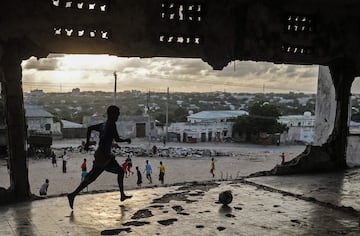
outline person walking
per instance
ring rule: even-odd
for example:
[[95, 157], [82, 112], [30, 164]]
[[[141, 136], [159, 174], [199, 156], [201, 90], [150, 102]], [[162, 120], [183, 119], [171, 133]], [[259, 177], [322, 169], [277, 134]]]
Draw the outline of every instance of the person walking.
[[84, 181], [87, 174], [87, 160], [85, 157], [81, 166], [81, 182], [82, 182]]
[[69, 160], [70, 159], [65, 150], [64, 149], [64, 153], [62, 157], [63, 161], [63, 165], [62, 168], [63, 166], [62, 170], [64, 174], [65, 173], [67, 172], [67, 163]]
[[166, 135], [165, 137], [164, 135], [163, 140], [164, 148], [166, 145]]
[[211, 175], [212, 173], [213, 179], [215, 176], [215, 172], [214, 174], [215, 168], [215, 163], [214, 158], [211, 159], [210, 170]]
[[141, 187], [142, 181], [142, 175], [140, 171], [138, 166], [136, 166], [137, 178], [137, 186], [140, 187]]
[[128, 154], [128, 156], [126, 160], [127, 166], [127, 171], [129, 174], [130, 176], [130, 172], [133, 176], [134, 172], [132, 170], [131, 172], [132, 164], [132, 160], [130, 156], [130, 154]]
[[94, 155], [95, 159], [93, 163], [93, 167], [85, 177], [84, 181], [72, 192], [67, 195], [69, 203], [70, 208], [73, 209], [73, 206], [76, 195], [91, 183], [96, 180], [99, 175], [104, 171], [107, 171], [112, 173], [117, 174], [117, 180], [120, 192], [120, 202], [133, 197], [125, 194], [123, 185], [124, 175], [122, 168], [119, 164], [115, 159], [115, 155], [112, 154], [111, 149], [113, 141], [114, 140], [117, 142], [123, 142], [132, 143], [130, 138], [123, 139], [119, 137], [116, 126], [116, 122], [120, 114], [120, 109], [114, 105], [110, 105], [107, 110], [107, 120], [103, 123], [98, 124], [88, 127], [87, 134], [86, 143], [84, 148], [86, 151], [89, 150], [89, 142], [90, 136], [92, 131], [96, 131], [100, 132], [100, 138], [98, 147]]
[[128, 173], [127, 175], [128, 172], [127, 173], [128, 170], [128, 165], [126, 159], [122, 164], [122, 169], [124, 173], [125, 178], [129, 177], [128, 176]]
[[154, 158], [157, 154], [157, 146], [155, 145], [153, 145], [152, 150], [152, 151]]
[[39, 191], [40, 196], [45, 196], [47, 195], [47, 191], [49, 186], [49, 181], [47, 178], [44, 183], [42, 185]]
[[281, 165], [284, 165], [285, 161], [285, 155], [283, 151], [280, 157], [281, 157]]
[[159, 170], [160, 170], [159, 175], [159, 181], [162, 183], [160, 184], [164, 184], [165, 167], [162, 162], [163, 161], [160, 161], [160, 165]]
[[51, 154], [52, 165], [53, 167], [57, 167], [57, 163], [56, 156], [53, 150]]
[[[82, 182], [84, 181], [87, 174], [87, 160], [85, 157], [81, 166], [81, 182]], [[86, 190], [88, 191], [88, 186], [86, 186]]]
[[146, 160], [145, 170], [144, 170], [146, 174], [146, 178], [149, 180], [149, 184], [152, 184], [152, 176], [151, 178], [152, 170], [151, 165], [150, 165], [148, 160]]

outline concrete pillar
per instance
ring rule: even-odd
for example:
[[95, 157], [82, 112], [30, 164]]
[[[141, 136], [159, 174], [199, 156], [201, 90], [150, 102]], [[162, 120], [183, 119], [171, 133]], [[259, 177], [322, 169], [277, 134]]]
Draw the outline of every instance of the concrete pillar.
[[335, 165], [339, 168], [346, 168], [346, 155], [347, 139], [349, 135], [349, 128], [348, 124], [349, 114], [349, 99], [351, 95], [351, 87], [353, 82], [355, 78], [354, 67], [350, 64], [345, 61], [340, 64], [331, 65], [329, 66], [331, 75], [335, 89], [336, 106], [335, 115], [334, 128], [328, 142], [330, 146], [332, 151], [330, 154], [331, 158]]
[[[316, 115], [314, 145], [307, 146], [303, 153], [299, 154], [296, 158], [277, 166], [267, 173], [280, 175], [287, 174], [293, 174], [309, 172], [315, 172], [339, 170], [347, 168], [346, 158], [347, 142], [349, 134], [348, 120], [349, 114], [349, 99], [351, 90], [351, 86], [354, 79], [354, 67], [344, 61], [340, 61], [340, 63], [334, 64], [329, 66], [329, 70], [326, 67], [320, 67], [319, 72], [319, 79]], [[331, 77], [328, 75], [330, 70]]]
[[336, 106], [335, 91], [330, 72], [329, 68], [326, 66], [320, 66], [319, 65], [317, 94], [315, 110], [315, 115], [316, 121], [315, 119], [314, 138], [314, 146], [320, 146], [327, 142], [332, 132], [334, 127]]
[[11, 43], [4, 46], [4, 54], [1, 60], [1, 64], [3, 69], [4, 89], [5, 97], [6, 115], [8, 131], [9, 156], [10, 174], [10, 190], [13, 194], [14, 200], [21, 200], [30, 197], [30, 190], [28, 178], [28, 169], [26, 155], [26, 127], [24, 106], [23, 102], [22, 79], [22, 71], [21, 64], [22, 60], [19, 51], [20, 46], [14, 43]]

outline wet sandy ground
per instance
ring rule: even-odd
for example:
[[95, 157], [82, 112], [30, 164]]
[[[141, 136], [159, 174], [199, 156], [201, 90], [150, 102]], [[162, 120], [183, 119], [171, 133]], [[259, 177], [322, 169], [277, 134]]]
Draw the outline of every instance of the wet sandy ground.
[[342, 172], [328, 173], [322, 173], [314, 175], [295, 175], [276, 177], [270, 176], [246, 179], [252, 182], [275, 189], [283, 192], [302, 197], [306, 199], [319, 201], [343, 208], [360, 212], [360, 168], [354, 168]]
[[[37, 193], [39, 186], [32, 183], [42, 182], [43, 176], [50, 176], [49, 198], [45, 199], [0, 207], [0, 235], [147, 235], [281, 235], [360, 235], [360, 205], [359, 201], [360, 191], [359, 185], [360, 169], [351, 169], [344, 172], [310, 175], [275, 176], [239, 179], [234, 181], [234, 177], [245, 176], [256, 171], [267, 170], [280, 162], [280, 153], [285, 152], [287, 157], [294, 157], [304, 149], [300, 146], [263, 146], [237, 146], [229, 144], [217, 148], [234, 152], [233, 157], [216, 157], [216, 179], [212, 179], [209, 172], [210, 157], [176, 158], [149, 158], [155, 170], [159, 161], [163, 161], [166, 167], [165, 181], [167, 185], [153, 188], [160, 183], [156, 180], [153, 186], [144, 181], [142, 189], [135, 189], [136, 176], [131, 176], [125, 180], [126, 192], [134, 197], [124, 202], [120, 202], [116, 184], [116, 176], [106, 173], [88, 188], [92, 195], [84, 192], [76, 198], [73, 211], [69, 208], [67, 197], [55, 197], [74, 188], [80, 180], [80, 164], [84, 157], [91, 158], [91, 154], [70, 153], [71, 159], [66, 175], [61, 172], [61, 166], [52, 169], [50, 160], [34, 160], [29, 162], [31, 189]], [[228, 190], [232, 191], [233, 201], [226, 207], [218, 203], [218, 197], [220, 193]], [[134, 165], [142, 166], [147, 158], [133, 158]], [[112, 192], [94, 193], [105, 190], [116, 190]], [[175, 184], [172, 183], [190, 181], [189, 183]], [[4, 174], [6, 169], [2, 166], [0, 170]]]
[[[0, 235], [145, 235], [253, 235], [360, 235], [358, 216], [351, 212], [333, 208], [315, 202], [302, 199], [239, 181], [227, 182], [211, 182], [203, 184], [186, 184], [178, 186], [141, 189], [129, 191], [133, 198], [120, 204], [118, 192], [79, 195], [76, 199], [73, 212], [69, 207], [66, 197], [60, 197], [1, 207], [0, 212], [3, 217], [0, 218]], [[232, 202], [227, 207], [217, 203], [219, 193], [225, 190], [231, 190], [234, 198]]]
[[[249, 145], [228, 143], [224, 144], [204, 143], [187, 144], [185, 143], [168, 143], [167, 146], [189, 148], [199, 148], [219, 151], [233, 154], [230, 156], [223, 156], [215, 157], [216, 167], [214, 180], [233, 179], [259, 171], [268, 170], [272, 168], [281, 161], [280, 155], [283, 151], [287, 158], [293, 158], [304, 150], [304, 146], [273, 146]], [[92, 167], [93, 154], [89, 153], [67, 152], [70, 157], [70, 160], [67, 165], [67, 173], [62, 173], [62, 162], [59, 158], [57, 162], [58, 167], [53, 168], [50, 159], [42, 159], [36, 160], [29, 157], [28, 162], [31, 193], [38, 194], [41, 185], [47, 177], [50, 181], [50, 185], [48, 191], [48, 195], [52, 196], [64, 194], [73, 191], [81, 181], [81, 171], [80, 166], [85, 157], [88, 161], [88, 170]], [[162, 160], [166, 168], [165, 181], [166, 186], [178, 183], [197, 181], [213, 180], [210, 170], [210, 165], [211, 157], [164, 158], [156, 157], [132, 157], [134, 167], [139, 166], [142, 173], [145, 165], [145, 160], [149, 160], [153, 170], [153, 184], [148, 183], [143, 172], [143, 187], [152, 187], [161, 185], [158, 180], [159, 162]], [[101, 191], [118, 190], [117, 179], [116, 175], [110, 173], [104, 172], [99, 178], [88, 187], [88, 191]], [[9, 177], [5, 163], [0, 161], [0, 186], [9, 187]], [[58, 148], [71, 146], [75, 147], [81, 144], [81, 140], [59, 140], [54, 142], [53, 147]], [[136, 175], [131, 175], [124, 180], [125, 189], [129, 190], [137, 188], [136, 183], [137, 179]], [[146, 148], [149, 144], [141, 140], [134, 140], [130, 146]], [[127, 158], [120, 156], [116, 158], [120, 164]], [[55, 151], [58, 157], [62, 152], [60, 149]], [[163, 143], [155, 143], [158, 147], [162, 147]]]

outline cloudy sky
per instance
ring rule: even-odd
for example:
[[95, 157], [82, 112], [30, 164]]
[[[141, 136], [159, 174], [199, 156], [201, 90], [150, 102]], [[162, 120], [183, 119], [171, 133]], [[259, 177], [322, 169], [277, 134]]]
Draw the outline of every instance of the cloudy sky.
[[316, 93], [318, 66], [276, 65], [272, 63], [254, 62], [247, 61], [231, 63], [221, 71], [215, 71], [206, 63], [199, 59], [157, 58], [146, 59], [132, 58], [121, 58], [104, 55], [66, 55], [54, 54], [42, 59], [31, 58], [22, 63], [24, 92], [40, 88], [46, 92], [67, 92], [79, 87], [82, 91], [93, 91], [97, 90], [114, 91], [114, 71], [117, 75], [117, 87], [119, 91], [135, 89], [145, 91], [165, 92], [168, 86], [170, 91], [189, 92], [225, 91], [230, 92], [247, 92], [251, 93], [266, 92], [286, 93], [293, 92]]

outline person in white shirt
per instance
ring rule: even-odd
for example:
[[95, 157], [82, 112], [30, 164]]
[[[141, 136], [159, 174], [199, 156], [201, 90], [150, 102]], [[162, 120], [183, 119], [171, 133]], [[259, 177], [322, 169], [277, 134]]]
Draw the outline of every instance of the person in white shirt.
[[66, 153], [66, 152], [65, 150], [62, 158], [63, 160], [63, 169], [62, 169], [64, 174], [65, 172], [66, 174], [67, 168], [66, 169], [67, 162], [70, 158], [69, 157]]

